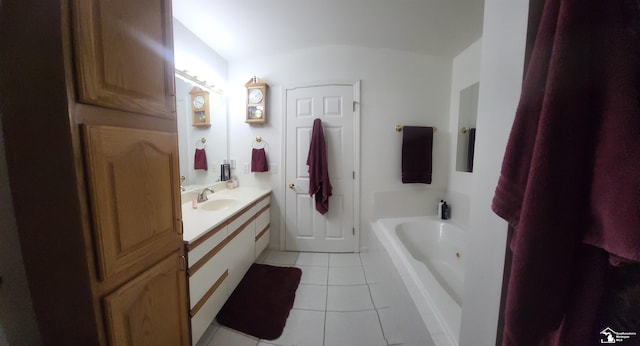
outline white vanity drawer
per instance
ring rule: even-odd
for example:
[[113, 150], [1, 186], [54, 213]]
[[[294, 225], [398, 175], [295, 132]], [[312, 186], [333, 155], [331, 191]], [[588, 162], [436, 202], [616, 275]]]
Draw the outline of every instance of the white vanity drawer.
[[[255, 223], [256, 223], [256, 227], [255, 234], [256, 236], [268, 226], [270, 222], [270, 208], [267, 207], [267, 209], [264, 209], [261, 213], [257, 215]], [[258, 212], [260, 211], [259, 209]]]
[[270, 201], [270, 197], [271, 196], [267, 197], [256, 204], [256, 211], [258, 211], [265, 207], [265, 206], [269, 205]]
[[194, 346], [210, 325], [217, 314], [231, 294], [235, 286], [230, 284], [229, 277], [229, 272], [227, 270], [215, 280], [217, 285], [219, 281], [219, 285], [211, 288], [210, 295], [206, 301], [205, 300], [195, 313], [192, 311], [191, 318], [192, 338]]
[[192, 266], [201, 259], [215, 247], [223, 241], [227, 237], [228, 233], [228, 227], [226, 223], [211, 230], [206, 233], [199, 239], [186, 246], [188, 253], [189, 265]]
[[228, 231], [230, 235], [254, 216], [254, 213], [251, 212], [253, 208], [249, 208], [243, 213], [239, 216], [234, 219], [230, 222], [229, 221]]
[[232, 258], [229, 254], [228, 245], [221, 244], [219, 249], [211, 258], [206, 258], [206, 262], [196, 267], [192, 266], [189, 270], [189, 284], [190, 304], [191, 310], [198, 304], [215, 283], [218, 278], [229, 268]]

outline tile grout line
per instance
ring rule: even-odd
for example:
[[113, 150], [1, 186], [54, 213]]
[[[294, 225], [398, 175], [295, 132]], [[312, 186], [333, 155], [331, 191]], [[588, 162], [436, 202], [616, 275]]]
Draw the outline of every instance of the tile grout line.
[[364, 268], [364, 264], [363, 266], [363, 270], [365, 277], [365, 282], [367, 282], [367, 288], [369, 292], [372, 305], [373, 305], [379, 324], [381, 333], [383, 337], [385, 343], [388, 345], [389, 343], [383, 327], [379, 312], [373, 299], [373, 293], [372, 295], [370, 284], [368, 283], [366, 271], [365, 273]]
[[323, 346], [325, 346], [326, 342], [327, 324], [327, 313], [328, 301], [328, 297], [329, 289], [328, 291], [329, 271], [329, 267], [331, 254], [329, 252], [328, 254], [328, 259], [327, 263], [328, 267], [327, 268], [326, 287], [325, 294], [325, 304], [323, 334]]

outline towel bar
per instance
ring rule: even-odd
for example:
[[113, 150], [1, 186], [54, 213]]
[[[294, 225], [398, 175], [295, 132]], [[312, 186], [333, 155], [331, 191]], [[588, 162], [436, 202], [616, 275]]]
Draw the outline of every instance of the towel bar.
[[[396, 124], [395, 129], [397, 132], [401, 132], [403, 127], [402, 125], [397, 125]], [[437, 128], [435, 127], [432, 127], [433, 129], [434, 134], [437, 130]]]

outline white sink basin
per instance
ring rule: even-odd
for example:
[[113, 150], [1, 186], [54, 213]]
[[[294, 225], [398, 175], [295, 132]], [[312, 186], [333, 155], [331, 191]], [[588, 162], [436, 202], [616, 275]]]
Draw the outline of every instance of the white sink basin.
[[216, 199], [210, 200], [198, 206], [198, 209], [206, 210], [211, 211], [217, 211], [225, 209], [235, 205], [239, 203], [239, 200], [235, 199], [227, 198], [220, 198]]
[[198, 193], [197, 191], [188, 191], [186, 192], [182, 192], [181, 195], [181, 204], [191, 203], [193, 199], [197, 197]]

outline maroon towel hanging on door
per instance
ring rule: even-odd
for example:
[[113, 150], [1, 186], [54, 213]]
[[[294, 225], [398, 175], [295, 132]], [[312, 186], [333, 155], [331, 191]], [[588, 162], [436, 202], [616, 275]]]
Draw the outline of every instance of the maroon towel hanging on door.
[[314, 120], [307, 161], [309, 168], [309, 195], [315, 195], [316, 206], [316, 210], [323, 215], [329, 211], [329, 198], [332, 194], [332, 187], [330, 183], [325, 140], [321, 121], [319, 118]]

